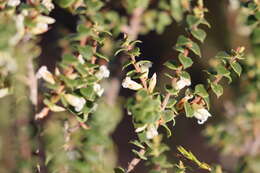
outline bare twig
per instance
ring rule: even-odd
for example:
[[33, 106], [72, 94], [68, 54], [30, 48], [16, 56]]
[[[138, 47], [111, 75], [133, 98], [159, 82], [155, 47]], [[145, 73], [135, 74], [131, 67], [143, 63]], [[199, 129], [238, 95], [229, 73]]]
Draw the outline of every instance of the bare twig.
[[[140, 158], [135, 158], [133, 159], [132, 159], [128, 166], [126, 173], [127, 172], [128, 173], [132, 171], [141, 160]], [[146, 152], [144, 151], [146, 150], [142, 149], [138, 152], [142, 155]]]

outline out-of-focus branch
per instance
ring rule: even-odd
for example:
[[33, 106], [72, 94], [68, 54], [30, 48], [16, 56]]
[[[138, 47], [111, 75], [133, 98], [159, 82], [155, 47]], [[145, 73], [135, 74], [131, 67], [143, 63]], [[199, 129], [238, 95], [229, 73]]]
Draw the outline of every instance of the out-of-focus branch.
[[141, 7], [135, 9], [134, 10], [129, 23], [129, 26], [124, 26], [122, 27], [122, 31], [127, 34], [130, 39], [132, 40], [136, 39], [139, 33], [141, 26], [141, 17], [145, 9]]
[[33, 61], [31, 57], [28, 61], [28, 84], [27, 82], [29, 89], [30, 87], [30, 99], [33, 105], [37, 106], [38, 92], [37, 84], [37, 80], [34, 69], [33, 65]]

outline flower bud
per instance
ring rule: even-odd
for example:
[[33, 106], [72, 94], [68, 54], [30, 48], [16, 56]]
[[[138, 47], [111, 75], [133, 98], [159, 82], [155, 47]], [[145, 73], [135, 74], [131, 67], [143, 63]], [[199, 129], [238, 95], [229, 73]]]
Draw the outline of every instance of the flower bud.
[[149, 83], [148, 91], [151, 93], [152, 93], [156, 85], [157, 80], [157, 76], [155, 72], [149, 82]]
[[110, 74], [110, 72], [107, 67], [108, 66], [102, 65], [99, 67], [99, 71], [94, 75], [99, 79], [108, 78]]
[[203, 124], [206, 120], [207, 122], [208, 117], [211, 117], [211, 115], [208, 111], [208, 110], [204, 108], [200, 108], [196, 110], [195, 109], [194, 117], [198, 119], [198, 124]]
[[137, 128], [136, 129], [135, 131], [136, 133], [141, 132], [146, 129], [147, 125], [146, 123], [145, 125]]
[[53, 75], [48, 71], [46, 66], [42, 66], [38, 71], [36, 74], [36, 76], [38, 79], [42, 78], [46, 81], [52, 84], [55, 84], [55, 81]]
[[126, 77], [123, 81], [122, 85], [124, 89], [125, 88], [128, 88], [134, 90], [138, 90], [142, 88], [143, 88], [142, 85], [132, 80], [131, 79], [130, 77]]
[[51, 1], [53, 0], [42, 0], [41, 4], [44, 5], [50, 12], [53, 8], [54, 10], [54, 5]]
[[150, 125], [149, 125], [147, 129], [146, 136], [147, 139], [152, 139], [159, 134], [158, 133], [158, 132], [156, 128], [154, 127], [156, 126]]
[[186, 86], [190, 86], [191, 84], [191, 83], [190, 79], [182, 77], [179, 78], [181, 79], [177, 81], [176, 86], [175, 86], [177, 90], [181, 90], [182, 89]]
[[75, 111], [80, 112], [83, 108], [86, 102], [86, 101], [83, 97], [79, 97], [71, 94], [67, 94], [66, 93], [65, 98], [70, 105], [74, 107], [75, 107]]
[[94, 90], [99, 97], [101, 97], [104, 92], [104, 90], [105, 89], [101, 88], [100, 84], [95, 83], [93, 87]]

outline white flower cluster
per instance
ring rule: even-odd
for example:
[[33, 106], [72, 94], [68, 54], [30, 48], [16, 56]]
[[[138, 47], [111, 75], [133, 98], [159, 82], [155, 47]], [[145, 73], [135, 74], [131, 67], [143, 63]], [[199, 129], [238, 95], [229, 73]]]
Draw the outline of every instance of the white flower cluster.
[[99, 68], [99, 70], [100, 71], [96, 72], [95, 76], [99, 79], [100, 79], [100, 80], [104, 78], [108, 78], [110, 74], [110, 72], [106, 66], [105, 65], [101, 65]]
[[47, 82], [52, 83], [50, 84], [55, 84], [55, 81], [53, 76], [51, 72], [49, 72], [46, 66], [42, 66], [38, 71], [36, 74], [36, 76], [38, 79], [42, 78]]
[[20, 0], [8, 0], [7, 3], [8, 6], [14, 7], [18, 6], [21, 2]]
[[146, 134], [146, 138], [148, 139], [152, 139], [159, 134], [158, 133], [158, 132], [155, 126], [151, 125], [149, 126], [148, 126]]
[[144, 73], [144, 77], [147, 78], [149, 73], [149, 68], [153, 67], [152, 66], [152, 63], [150, 62], [146, 62], [144, 63], [143, 63], [140, 65], [141, 73]]
[[134, 90], [138, 90], [142, 88], [143, 88], [142, 85], [132, 80], [131, 79], [130, 77], [126, 77], [123, 81], [122, 83], [122, 87], [124, 88], [128, 88]]
[[49, 24], [53, 24], [55, 21], [56, 20], [52, 18], [47, 16], [40, 15], [38, 16], [34, 19], [36, 23], [36, 26], [32, 28], [31, 28], [30, 32], [33, 34], [38, 35], [36, 34], [41, 34], [47, 31], [48, 30], [48, 26]]
[[185, 78], [181, 76], [179, 80], [177, 82], [175, 87], [177, 90], [181, 90], [182, 89], [186, 86], [190, 86], [191, 84], [191, 83], [190, 79], [186, 78]]
[[147, 125], [147, 124], [143, 126], [136, 129], [135, 132], [138, 132], [136, 133], [144, 131], [146, 129], [147, 129], [146, 134], [146, 138], [149, 139], [153, 139], [156, 135], [157, 137], [158, 133], [157, 128], [153, 125]]
[[80, 53], [77, 58], [78, 58], [78, 59], [81, 64], [85, 64], [85, 61], [82, 55]]
[[93, 88], [97, 95], [100, 97], [102, 96], [104, 92], [104, 88], [102, 88], [100, 84], [96, 83], [93, 85]]
[[69, 104], [75, 108], [75, 111], [79, 112], [83, 109], [86, 102], [86, 101], [83, 97], [79, 97], [71, 94], [67, 94], [66, 93], [65, 98], [68, 102]]
[[208, 111], [208, 110], [204, 108], [200, 108], [196, 110], [195, 109], [194, 116], [194, 117], [198, 119], [198, 124], [202, 124], [207, 121], [208, 117], [211, 117], [211, 115]]
[[54, 3], [53, 5], [52, 0], [42, 0], [41, 3], [43, 5], [50, 11], [54, 9]]

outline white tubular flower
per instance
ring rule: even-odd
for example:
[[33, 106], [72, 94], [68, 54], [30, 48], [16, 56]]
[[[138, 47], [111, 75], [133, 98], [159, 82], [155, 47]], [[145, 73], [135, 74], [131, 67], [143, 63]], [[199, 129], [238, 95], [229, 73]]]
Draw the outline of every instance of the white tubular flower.
[[157, 80], [157, 76], [156, 73], [154, 73], [150, 80], [148, 89], [150, 93], [152, 93], [156, 85]]
[[191, 83], [190, 79], [186, 78], [180, 77], [180, 79], [181, 80], [177, 81], [176, 86], [175, 86], [177, 90], [181, 90], [182, 89], [186, 86], [190, 86], [191, 84]]
[[148, 78], [149, 68], [153, 67], [152, 66], [152, 63], [150, 62], [146, 62], [142, 64], [141, 63], [140, 68], [142, 73], [144, 73], [144, 77], [147, 78]]
[[9, 94], [9, 89], [7, 88], [3, 88], [1, 89], [0, 90], [0, 98], [4, 97]]
[[128, 88], [134, 90], [138, 90], [142, 88], [143, 88], [142, 85], [132, 80], [131, 79], [130, 77], [126, 77], [123, 81], [122, 85], [124, 89], [125, 88]]
[[7, 5], [13, 7], [19, 6], [18, 5], [22, 2], [20, 0], [8, 0]]
[[194, 115], [198, 120], [198, 124], [203, 124], [206, 120], [207, 122], [208, 117], [211, 117], [211, 115], [208, 111], [208, 110], [204, 108], [199, 108], [201, 109], [197, 109], [194, 114]]
[[95, 83], [93, 87], [94, 91], [96, 92], [99, 97], [101, 97], [104, 92], [104, 90], [105, 89], [101, 88], [100, 84]]
[[48, 24], [53, 24], [55, 21], [56, 20], [52, 18], [47, 16], [38, 16], [36, 19], [37, 24], [36, 25], [36, 26], [31, 29], [31, 33], [37, 35], [37, 34], [41, 34], [47, 31], [48, 29]]
[[68, 102], [69, 104], [75, 108], [75, 111], [80, 112], [83, 108], [86, 102], [86, 101], [83, 97], [79, 97], [71, 94], [67, 94], [66, 93], [65, 98]]
[[99, 67], [99, 71], [94, 75], [99, 79], [108, 78], [110, 74], [110, 72], [107, 67], [108, 66], [102, 65]]
[[148, 139], [152, 139], [159, 134], [158, 133], [158, 132], [156, 128], [154, 127], [156, 126], [151, 125], [149, 126], [148, 126], [146, 134], [146, 138]]
[[82, 55], [80, 53], [77, 58], [78, 58], [78, 59], [81, 64], [85, 64], [85, 60], [84, 60]]
[[46, 81], [52, 84], [55, 84], [55, 81], [53, 76], [52, 73], [49, 72], [46, 66], [42, 66], [38, 71], [36, 74], [36, 76], [38, 79], [42, 78]]
[[135, 131], [136, 133], [141, 132], [145, 130], [147, 126], [147, 124], [143, 125], [145, 126], [138, 127]]
[[58, 106], [54, 104], [52, 105], [49, 106], [49, 107], [51, 111], [56, 112], [60, 112], [65, 111], [65, 108], [61, 107], [62, 106]]
[[53, 9], [54, 9], [54, 3], [53, 5], [52, 0], [42, 0], [41, 3], [43, 5], [50, 11]]

